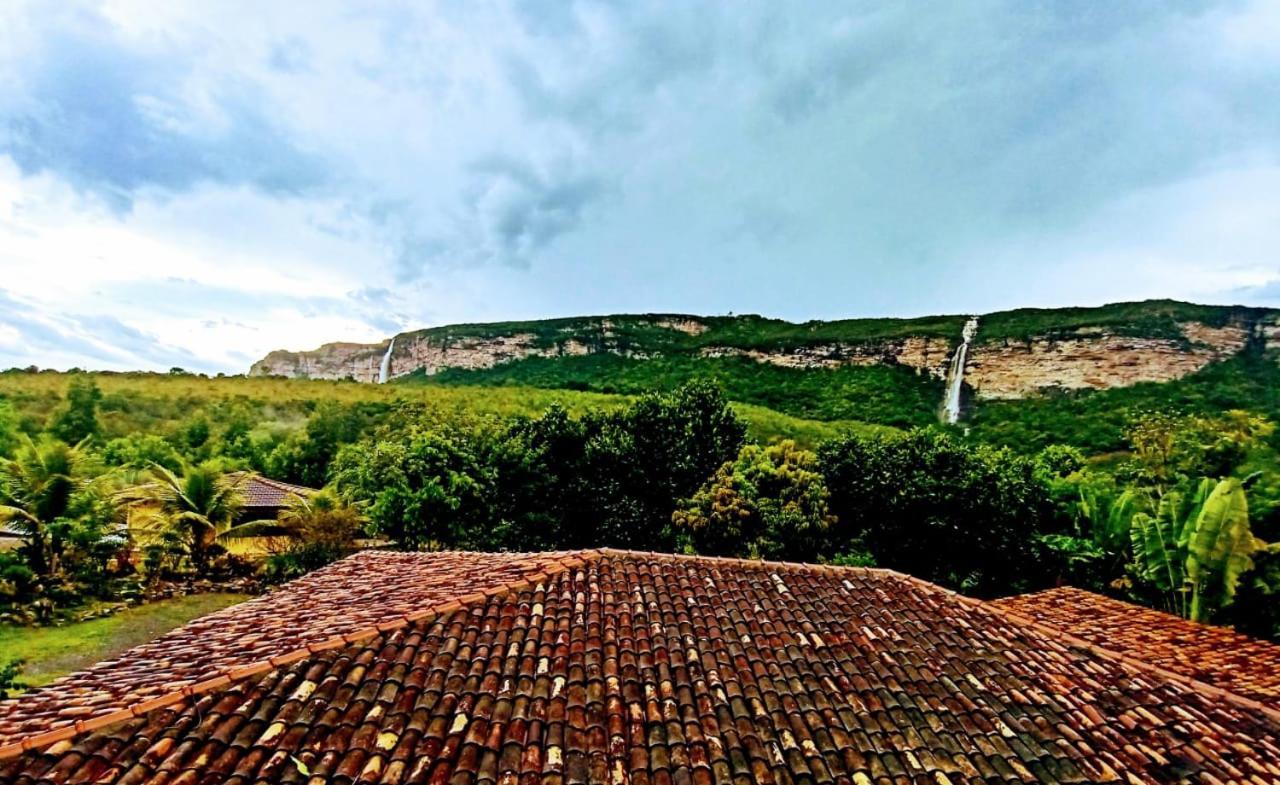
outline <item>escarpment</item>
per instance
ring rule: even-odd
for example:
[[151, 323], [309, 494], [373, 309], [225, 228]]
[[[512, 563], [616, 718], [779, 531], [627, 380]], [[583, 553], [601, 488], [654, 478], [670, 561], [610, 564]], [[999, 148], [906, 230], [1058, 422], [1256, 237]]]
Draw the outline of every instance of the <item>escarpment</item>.
[[373, 344], [331, 343], [309, 351], [274, 351], [252, 366], [250, 374], [377, 382], [384, 360], [388, 380], [411, 375], [432, 376], [445, 372], [484, 371], [535, 358], [553, 361], [608, 355], [637, 361], [678, 357], [687, 362], [749, 361], [792, 370], [817, 372], [878, 366], [903, 368], [940, 381], [962, 372], [965, 398], [1017, 399], [1055, 390], [1098, 390], [1179, 379], [1250, 349], [1264, 351], [1280, 342], [1280, 311], [1255, 308], [1202, 306], [1166, 300], [1082, 309], [1031, 309], [973, 317], [979, 324], [959, 370], [953, 367], [968, 316], [951, 316], [907, 320], [874, 319], [796, 324], [754, 316], [628, 315], [440, 327], [398, 334], [394, 339]]

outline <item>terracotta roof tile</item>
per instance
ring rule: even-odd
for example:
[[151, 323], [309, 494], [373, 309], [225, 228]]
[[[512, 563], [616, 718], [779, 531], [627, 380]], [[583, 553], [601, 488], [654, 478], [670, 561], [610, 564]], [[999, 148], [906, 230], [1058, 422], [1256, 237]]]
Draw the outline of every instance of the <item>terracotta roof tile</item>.
[[[1205, 693], [1198, 684], [1132, 665], [999, 609], [890, 572], [611, 552], [582, 553], [567, 566], [553, 558], [530, 570], [548, 573], [533, 582], [506, 581], [518, 556], [368, 554], [338, 566], [351, 580], [344, 608], [359, 613], [365, 591], [382, 582], [354, 583], [356, 573], [406, 581], [415, 569], [434, 575], [444, 566], [491, 563], [503, 579], [460, 581], [442, 596], [476, 595], [469, 603], [393, 627], [112, 725], [0, 762], [0, 782], [30, 783], [431, 783], [435, 785], [743, 785], [1082, 782], [1280, 782], [1280, 716], [1238, 698]], [[266, 599], [288, 614], [283, 592]]]
[[317, 492], [316, 489], [275, 480], [255, 473], [233, 472], [227, 477], [238, 484], [239, 491], [244, 497], [244, 506], [248, 508], [284, 508], [296, 497], [305, 497]]
[[1129, 656], [1150, 665], [1206, 683], [1280, 709], [1280, 646], [1239, 634], [1229, 628], [1191, 622], [1174, 615], [1131, 604], [1072, 587], [1062, 587], [1031, 594], [1013, 596], [993, 601], [994, 606], [1056, 628], [1119, 654]]
[[103, 715], [247, 668], [260, 668], [274, 657], [287, 657], [336, 639], [335, 645], [347, 645], [346, 637], [394, 619], [402, 625], [404, 615], [450, 601], [460, 592], [509, 584], [557, 565], [562, 554], [477, 554], [471, 553], [409, 554], [366, 551], [293, 582], [268, 595], [210, 614], [119, 656], [14, 699], [0, 702], [0, 748], [30, 734], [59, 728], [84, 718]]

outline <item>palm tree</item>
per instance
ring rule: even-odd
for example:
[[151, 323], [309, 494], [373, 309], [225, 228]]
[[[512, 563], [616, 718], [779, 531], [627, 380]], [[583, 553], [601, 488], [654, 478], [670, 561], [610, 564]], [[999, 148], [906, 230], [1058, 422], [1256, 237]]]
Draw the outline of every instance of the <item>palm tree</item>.
[[199, 576], [207, 571], [211, 547], [220, 539], [238, 536], [251, 536], [259, 532], [250, 528], [261, 526], [257, 521], [237, 526], [235, 522], [244, 504], [241, 486], [248, 474], [231, 480], [216, 465], [206, 463], [187, 468], [181, 476], [158, 464], [151, 465], [152, 483], [135, 489], [139, 499], [153, 504], [160, 525], [182, 537], [192, 564]]
[[14, 458], [3, 462], [0, 472], [0, 522], [15, 528], [24, 536], [30, 569], [39, 576], [46, 577], [56, 572], [62, 544], [56, 523], [67, 516], [76, 493], [85, 487], [85, 481], [77, 475], [85, 459], [84, 449], [87, 439], [73, 446], [55, 440], [38, 444], [25, 435], [24, 441]]

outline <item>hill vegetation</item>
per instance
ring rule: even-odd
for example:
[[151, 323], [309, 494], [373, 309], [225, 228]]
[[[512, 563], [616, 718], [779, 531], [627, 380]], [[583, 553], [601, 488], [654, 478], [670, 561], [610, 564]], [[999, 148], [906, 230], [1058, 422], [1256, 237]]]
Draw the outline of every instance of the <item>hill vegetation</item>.
[[[644, 358], [611, 353], [532, 357], [487, 368], [414, 375], [389, 384], [172, 374], [0, 372], [0, 521], [21, 538], [21, 548], [0, 554], [0, 615], [28, 623], [57, 621], [70, 609], [139, 596], [151, 582], [254, 573], [269, 581], [288, 579], [342, 556], [363, 536], [404, 548], [540, 549], [609, 546], [890, 567], [978, 596], [1009, 595], [1063, 582], [1280, 639], [1280, 436], [1280, 361], [1261, 341], [1172, 382], [971, 402], [960, 425], [937, 424], [943, 380], [896, 363], [792, 368], [739, 356], [702, 356], [703, 341], [774, 347], [832, 336], [945, 334], [961, 318], [796, 325], [750, 317], [706, 319], [706, 329], [613, 317], [611, 339], [644, 343]], [[1073, 312], [1020, 311], [988, 317], [988, 337], [1092, 328], [1156, 335], [1189, 318], [1220, 326], [1261, 317], [1255, 312], [1160, 303]], [[245, 470], [323, 490], [268, 521], [245, 520], [235, 477]], [[236, 557], [235, 538], [270, 534], [287, 542], [258, 565]], [[583, 320], [529, 324], [551, 342]], [[0, 687], [17, 672], [0, 662]]]

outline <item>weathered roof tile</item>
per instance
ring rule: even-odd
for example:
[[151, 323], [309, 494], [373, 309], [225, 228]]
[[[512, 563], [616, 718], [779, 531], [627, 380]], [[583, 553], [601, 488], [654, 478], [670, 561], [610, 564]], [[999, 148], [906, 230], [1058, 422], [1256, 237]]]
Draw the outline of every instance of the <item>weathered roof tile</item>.
[[[128, 720], [0, 763], [0, 781], [66, 784], [92, 777], [111, 782], [428, 782], [440, 785], [764, 785], [768, 783], [1280, 782], [1280, 716], [1245, 699], [1075, 643], [1016, 615], [892, 573], [610, 552], [584, 552], [570, 558], [460, 554], [361, 556], [306, 581], [325, 592], [334, 611], [309, 630], [331, 637], [341, 609], [359, 618], [337, 630], [354, 642], [307, 651], [309, 633], [292, 635], [264, 673], [230, 643], [221, 650], [241, 677]], [[416, 598], [372, 614], [365, 607], [369, 589], [391, 579]], [[227, 619], [233, 627], [302, 600], [282, 591]], [[390, 621], [417, 613], [420, 602], [438, 611], [417, 621]], [[155, 647], [120, 658], [128, 674], [134, 657], [156, 657]], [[210, 675], [191, 668], [175, 674], [195, 683]], [[82, 705], [70, 687], [40, 699], [68, 696], [70, 706]], [[57, 717], [53, 702], [25, 717]], [[470, 575], [465, 581], [443, 579], [450, 568]], [[94, 715], [119, 706], [109, 701], [94, 705]]]

